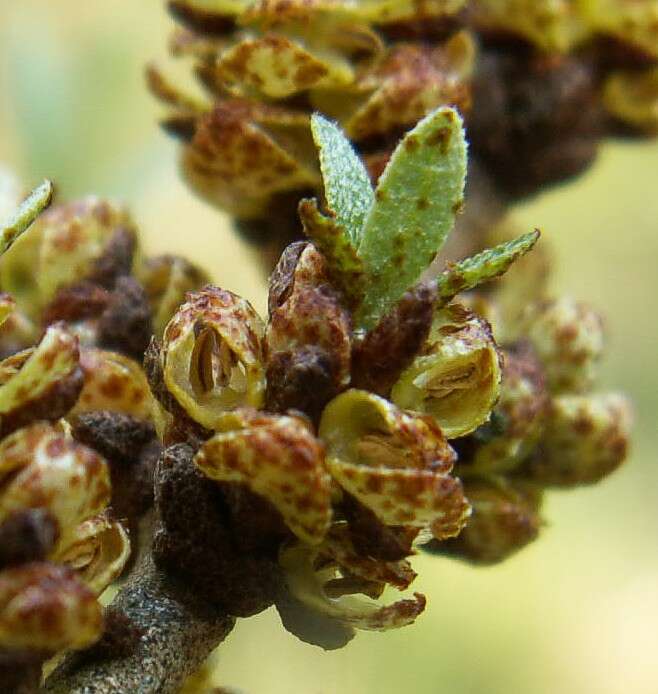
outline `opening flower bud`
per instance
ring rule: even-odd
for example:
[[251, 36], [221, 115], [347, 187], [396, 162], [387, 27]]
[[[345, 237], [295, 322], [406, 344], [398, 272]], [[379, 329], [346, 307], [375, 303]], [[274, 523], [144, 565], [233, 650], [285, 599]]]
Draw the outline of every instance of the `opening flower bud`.
[[438, 426], [430, 419], [405, 413], [386, 400], [369, 392], [351, 389], [336, 398], [326, 408], [320, 423], [319, 434], [327, 448], [327, 467], [340, 486], [373, 512], [384, 524], [423, 527], [436, 523], [437, 531], [451, 535], [459, 531], [468, 515], [469, 508], [464, 498], [460, 482], [449, 475], [455, 456]]
[[501, 359], [488, 323], [456, 303], [437, 312], [430, 334], [423, 351], [402, 374], [391, 392], [391, 399], [398, 407], [430, 415], [436, 420], [447, 438], [455, 438], [471, 432], [488, 420], [500, 393], [501, 373]]

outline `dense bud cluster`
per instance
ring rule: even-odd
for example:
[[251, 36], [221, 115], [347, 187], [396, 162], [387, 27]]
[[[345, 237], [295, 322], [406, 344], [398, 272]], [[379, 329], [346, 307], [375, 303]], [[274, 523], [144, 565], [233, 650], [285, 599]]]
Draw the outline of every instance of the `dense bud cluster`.
[[[125, 210], [94, 197], [55, 207], [36, 220], [28, 234], [20, 235], [49, 201], [51, 190], [42, 185], [2, 226], [3, 256], [0, 265], [1, 294], [0, 361], [0, 667], [2, 677], [16, 678], [16, 688], [38, 680], [42, 661], [63, 650], [85, 648], [100, 637], [103, 627], [103, 611], [96, 597], [123, 572], [130, 555], [129, 531], [135, 547], [139, 520], [152, 504], [152, 469], [161, 449], [152, 423], [153, 399], [140, 362], [152, 331], [152, 314], [164, 321], [163, 306], [179, 303], [185, 292], [204, 279], [201, 273], [185, 262], [171, 257], [142, 262], [136, 254], [136, 231]], [[19, 189], [8, 176], [2, 178], [2, 207], [8, 211], [19, 202]], [[143, 284], [132, 273], [139, 273]]]
[[608, 2], [577, 0], [490, 0], [409, 2], [322, 0], [222, 1], [174, 0], [168, 5], [179, 25], [169, 45], [174, 56], [189, 60], [205, 93], [193, 97], [171, 84], [155, 67], [148, 68], [149, 87], [170, 109], [162, 126], [182, 140], [181, 169], [188, 183], [199, 195], [241, 220], [259, 220], [250, 226], [262, 240], [280, 245], [283, 225], [290, 227], [294, 202], [307, 190], [318, 190], [322, 184], [311, 139], [309, 115], [317, 110], [338, 122], [362, 154], [373, 180], [377, 180], [402, 133], [440, 105], [457, 107], [467, 123], [472, 155], [481, 160], [500, 189], [515, 196], [531, 194], [547, 184], [578, 174], [594, 160], [600, 138], [624, 125], [625, 132], [652, 133], [658, 128], [657, 27], [658, 6], [654, 0], [612, 0]]
[[[293, 243], [283, 253], [270, 279], [267, 322], [261, 320], [247, 301], [211, 285], [189, 295], [147, 354], [147, 372], [159, 405], [159, 430], [168, 447], [156, 474], [157, 521], [154, 554], [157, 564], [235, 615], [252, 614], [274, 602], [286, 627], [304, 640], [334, 649], [351, 639], [354, 628], [382, 630], [411, 624], [426, 605], [421, 594], [381, 607], [376, 601], [387, 586], [407, 590], [415, 576], [408, 559], [420, 548], [481, 563], [498, 562], [537, 536], [542, 488], [594, 482], [622, 463], [628, 430], [627, 404], [620, 397], [589, 395], [601, 349], [601, 321], [594, 312], [569, 300], [548, 301], [539, 285], [535, 302], [520, 315], [509, 307], [505, 279], [495, 291], [482, 294], [477, 285], [501, 275], [537, 241], [533, 233], [449, 266], [434, 280], [417, 282], [432, 257], [422, 256], [423, 240], [413, 233], [426, 207], [405, 211], [433, 177], [434, 156], [442, 161], [443, 191], [459, 197], [460, 168], [460, 123], [441, 109], [420, 123], [398, 146], [376, 191], [372, 191], [363, 167], [334, 126], [316, 117], [313, 126], [323, 168], [328, 212], [320, 212], [317, 201], [301, 201], [300, 214], [310, 241]], [[404, 191], [394, 185], [409, 164], [409, 151], [419, 156], [439, 132], [446, 144], [441, 152], [433, 151]], [[397, 190], [396, 209], [405, 210], [403, 220], [387, 207], [390, 191]], [[448, 225], [448, 212], [434, 209], [435, 226]], [[191, 507], [203, 513], [203, 522], [189, 516]], [[407, 291], [399, 277], [413, 279]]]

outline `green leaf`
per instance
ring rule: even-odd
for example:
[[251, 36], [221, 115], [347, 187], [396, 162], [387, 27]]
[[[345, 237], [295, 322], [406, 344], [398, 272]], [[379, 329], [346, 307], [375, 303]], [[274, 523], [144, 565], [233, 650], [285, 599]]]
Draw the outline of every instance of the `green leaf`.
[[531, 250], [540, 237], [539, 229], [498, 245], [452, 265], [437, 278], [438, 298], [438, 306], [443, 306], [458, 294], [494, 279], [505, 273], [516, 260]]
[[329, 209], [335, 214], [338, 225], [343, 227], [350, 241], [356, 246], [358, 245], [364, 221], [374, 202], [374, 194], [366, 168], [352, 147], [349, 141], [338, 126], [316, 113], [311, 117], [311, 126], [314, 140], [318, 148], [326, 198]]
[[462, 121], [455, 109], [443, 107], [426, 116], [405, 136], [396, 149], [379, 181], [375, 196], [376, 200], [365, 221], [358, 252], [363, 260], [368, 278], [364, 298], [355, 318], [357, 328], [371, 328], [397, 302], [404, 292], [416, 283], [422, 273], [430, 264], [443, 244], [454, 223], [455, 216], [462, 206], [466, 169], [467, 150]]
[[5, 253], [22, 233], [27, 230], [32, 223], [39, 215], [42, 211], [48, 207], [52, 200], [53, 192], [53, 185], [51, 181], [46, 180], [31, 192], [29, 196], [23, 201], [16, 212], [7, 220], [0, 225], [0, 255]]
[[364, 279], [364, 269], [362, 261], [358, 256], [354, 247], [345, 234], [344, 228], [339, 225], [336, 219], [324, 215], [319, 211], [317, 201], [313, 199], [302, 199], [298, 208], [299, 215], [304, 227], [304, 231], [323, 255], [327, 263], [328, 273], [333, 283], [343, 294], [349, 306], [354, 306], [358, 304], [361, 298]]

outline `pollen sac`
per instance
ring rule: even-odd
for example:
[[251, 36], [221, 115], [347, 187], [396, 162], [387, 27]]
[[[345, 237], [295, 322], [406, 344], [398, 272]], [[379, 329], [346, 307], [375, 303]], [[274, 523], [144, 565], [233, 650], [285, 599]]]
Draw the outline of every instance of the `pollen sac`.
[[472, 563], [485, 565], [501, 562], [534, 540], [538, 535], [541, 525], [539, 510], [542, 495], [539, 489], [527, 484], [514, 484], [495, 478], [487, 481], [479, 480], [465, 483], [465, 490], [472, 507], [472, 515], [463, 531], [457, 537], [442, 543], [434, 541], [425, 546], [426, 550], [461, 558]]
[[209, 281], [205, 272], [182, 257], [171, 255], [165, 255], [147, 259], [139, 269], [139, 278], [147, 294], [152, 309], [154, 334], [160, 340], [167, 324], [181, 304], [184, 303], [187, 292], [197, 290], [206, 285]]
[[402, 374], [392, 390], [391, 399], [400, 408], [430, 415], [434, 418], [447, 438], [455, 438], [469, 433], [488, 420], [500, 393], [501, 375], [501, 358], [488, 323], [460, 305], [453, 304], [437, 312], [427, 341], [421, 353]]
[[224, 412], [243, 406], [259, 408], [263, 402], [265, 387], [265, 377], [262, 354], [263, 323], [250, 304], [233, 293], [208, 285], [204, 290], [191, 293], [167, 326], [164, 332], [161, 356], [164, 382], [169, 392], [192, 419], [208, 429], [215, 429], [215, 423]]
[[[380, 631], [398, 628], [411, 624], [424, 610], [426, 602], [424, 595], [415, 593], [413, 599], [405, 599], [383, 606], [373, 601], [347, 594], [330, 597], [327, 591], [338, 576], [336, 567], [332, 564], [316, 569], [318, 550], [299, 544], [282, 548], [280, 555], [279, 562], [285, 574], [287, 589], [292, 596], [305, 606], [348, 627], [367, 630]], [[353, 592], [360, 592], [359, 587]]]
[[284, 412], [289, 409], [297, 409], [316, 420], [326, 403], [347, 386], [350, 378], [351, 330], [349, 315], [341, 305], [338, 295], [328, 283], [323, 256], [310, 244], [293, 244], [283, 255], [271, 279], [269, 302], [270, 318], [266, 331], [267, 382], [266, 405], [269, 410]]
[[85, 520], [76, 527], [70, 538], [68, 546], [64, 547], [52, 557], [53, 561], [66, 565], [75, 570], [86, 586], [97, 595], [120, 576], [130, 556], [130, 542], [123, 526], [109, 517], [107, 513], [102, 513]]
[[44, 423], [37, 423], [19, 430], [0, 441], [0, 478], [3, 482], [0, 498], [0, 522], [17, 510], [43, 507], [57, 521], [59, 528], [58, 549], [69, 545], [80, 523], [104, 510], [110, 500], [110, 481], [108, 465], [97, 453], [67, 437], [51, 425]]
[[71, 416], [98, 410], [103, 410], [131, 415], [139, 419], [150, 419], [153, 415], [153, 398], [145, 375], [139, 364], [133, 360], [118, 353], [94, 348], [82, 348], [80, 358], [80, 363], [84, 376], [84, 385], [77, 403], [71, 412]]
[[546, 485], [564, 487], [595, 483], [618, 468], [626, 456], [632, 419], [631, 407], [624, 396], [617, 394], [597, 394], [588, 396], [574, 395], [563, 395], [552, 399], [545, 430], [535, 453], [523, 468], [532, 479]]
[[435, 534], [448, 537], [458, 533], [468, 516], [469, 510], [460, 482], [449, 474], [456, 456], [438, 426], [430, 418], [404, 413], [383, 398], [364, 391], [352, 389], [335, 398], [326, 408], [320, 423], [319, 434], [327, 449], [327, 466], [332, 476], [341, 487], [374, 513], [381, 522], [388, 525], [424, 528], [431, 525]]
[[101, 635], [103, 624], [102, 609], [95, 596], [78, 578], [71, 569], [48, 563], [34, 562], [0, 571], [0, 646], [8, 648], [22, 648], [55, 652], [70, 648], [79, 649], [90, 645]]
[[321, 542], [327, 532], [331, 519], [331, 482], [324, 464], [324, 452], [321, 444], [311, 433], [304, 422], [294, 417], [270, 415], [252, 410], [240, 409], [217, 418], [215, 424], [216, 434], [202, 445], [193, 461], [207, 477], [218, 481], [244, 484], [252, 491], [268, 500], [281, 514], [288, 528], [305, 543], [314, 544]]
[[606, 107], [610, 114], [625, 124], [649, 134], [658, 133], [658, 66], [650, 69], [637, 72], [623, 71], [614, 72], [607, 79], [604, 89], [603, 99]]
[[78, 340], [59, 322], [48, 328], [39, 345], [19, 353], [0, 362], [0, 426], [3, 436], [38, 419], [55, 421], [67, 413], [76, 401], [82, 387], [82, 375], [79, 365], [79, 355]]
[[593, 384], [604, 346], [603, 323], [600, 315], [587, 306], [566, 297], [552, 302], [545, 302], [530, 310], [526, 320], [526, 333], [544, 367], [549, 389], [554, 393], [587, 391]]
[[[536, 444], [541, 433], [549, 402], [542, 366], [527, 343], [520, 343], [503, 351], [504, 365], [500, 398], [493, 412], [492, 422], [484, 425], [472, 435], [474, 447], [472, 455], [463, 460], [460, 453], [459, 465], [465, 464], [467, 471], [483, 474], [506, 473], [512, 470], [524, 460]], [[494, 418], [498, 426], [493, 426]]]

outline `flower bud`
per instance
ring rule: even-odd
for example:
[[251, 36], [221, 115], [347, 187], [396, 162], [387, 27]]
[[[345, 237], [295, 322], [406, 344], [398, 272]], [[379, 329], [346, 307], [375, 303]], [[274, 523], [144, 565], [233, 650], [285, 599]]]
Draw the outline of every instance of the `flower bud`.
[[202, 445], [194, 459], [195, 464], [207, 476], [214, 480], [244, 484], [252, 491], [266, 498], [281, 514], [286, 524], [295, 535], [308, 544], [319, 544], [327, 531], [331, 518], [331, 484], [324, 463], [324, 453], [321, 445], [300, 419], [286, 416], [275, 416], [242, 409], [223, 415], [215, 420], [215, 430], [219, 432]]
[[83, 648], [94, 642], [101, 634], [103, 622], [102, 609], [92, 592], [84, 586], [70, 569], [47, 563], [31, 563], [4, 570], [0, 574], [0, 646], [8, 648], [23, 648], [53, 652], [71, 648]]
[[[463, 461], [460, 454], [460, 465], [465, 464], [469, 473], [484, 474], [505, 473], [515, 468], [530, 452], [540, 436], [548, 404], [548, 399], [543, 370], [532, 349], [525, 343], [519, 343], [514, 347], [503, 351], [504, 365], [500, 398], [493, 413], [498, 424], [497, 430], [493, 433], [477, 430], [472, 436], [473, 452]], [[487, 430], [490, 425], [484, 425], [483, 429]]]
[[79, 352], [77, 339], [59, 322], [49, 327], [38, 346], [19, 353], [0, 362], [0, 424], [3, 436], [39, 418], [54, 421], [65, 415], [78, 398], [82, 385], [82, 377], [79, 365]]
[[106, 512], [85, 520], [77, 526], [71, 536], [68, 545], [56, 553], [52, 558], [56, 562], [64, 564], [75, 570], [87, 587], [98, 595], [111, 583], [120, 576], [130, 556], [130, 543], [127, 533], [120, 523], [109, 518]]
[[460, 482], [449, 475], [455, 456], [439, 428], [428, 418], [406, 414], [384, 399], [366, 391], [350, 390], [335, 398], [327, 407], [320, 422], [319, 434], [327, 449], [327, 467], [339, 485], [370, 510], [384, 523], [422, 528], [431, 524], [436, 535], [449, 536], [458, 533], [468, 515], [468, 505], [464, 498]]
[[230, 292], [208, 285], [204, 290], [188, 294], [188, 298], [168, 324], [164, 332], [161, 356], [164, 383], [171, 394], [192, 419], [208, 429], [213, 429], [217, 420], [224, 412], [243, 406], [260, 407], [263, 401], [265, 386], [265, 378], [262, 360], [262, 340], [264, 328], [261, 320], [249, 303]]
[[266, 334], [267, 374], [266, 406], [269, 410], [284, 412], [289, 409], [297, 409], [316, 420], [327, 402], [348, 385], [350, 377], [351, 331], [349, 315], [340, 303], [338, 294], [327, 281], [325, 261], [312, 244], [293, 244], [283, 255], [271, 279], [269, 301], [270, 318]]
[[153, 315], [153, 326], [156, 337], [160, 339], [167, 324], [180, 305], [184, 303], [187, 292], [198, 290], [209, 282], [205, 272], [182, 257], [171, 255], [164, 255], [147, 259], [140, 269], [138, 275], [150, 301]]
[[542, 484], [565, 487], [596, 482], [616, 469], [626, 457], [632, 417], [630, 404], [624, 396], [617, 394], [596, 394], [587, 396], [567, 395], [554, 398], [551, 403], [545, 429], [537, 450], [526, 466], [529, 475]]
[[81, 522], [103, 511], [110, 501], [110, 483], [108, 466], [97, 453], [67, 437], [49, 424], [37, 423], [13, 433], [0, 442], [0, 478], [4, 480], [0, 498], [0, 522], [17, 510], [39, 508], [47, 510], [59, 525], [60, 534], [57, 548], [67, 547]]
[[[359, 141], [374, 137], [380, 137], [409, 128], [438, 106], [451, 104], [466, 112], [470, 107], [470, 94], [469, 83], [475, 66], [476, 46], [468, 32], [459, 32], [443, 45], [402, 44], [392, 49], [370, 69], [363, 69], [359, 78], [348, 86], [332, 86], [314, 91], [311, 96], [312, 105], [318, 110], [338, 120], [350, 138]], [[344, 99], [345, 91], [352, 97]]]
[[536, 538], [541, 525], [539, 514], [541, 495], [539, 491], [527, 485], [515, 485], [501, 481], [476, 480], [465, 483], [465, 492], [472, 507], [472, 515], [464, 529], [458, 536], [443, 543], [430, 542], [428, 550], [455, 556], [476, 564], [492, 564], [501, 562]]
[[94, 348], [83, 348], [80, 357], [80, 364], [84, 374], [84, 385], [78, 401], [70, 415], [75, 415], [98, 410], [104, 410], [131, 415], [140, 419], [148, 419], [152, 418], [153, 400], [146, 377], [139, 364], [131, 359], [118, 353]]
[[455, 438], [471, 432], [487, 421], [500, 394], [501, 372], [500, 356], [488, 323], [456, 303], [437, 312], [427, 341], [421, 353], [402, 374], [392, 390], [391, 399], [398, 407], [430, 415], [434, 418], [447, 438]]
[[58, 289], [78, 282], [83, 279], [91, 279], [110, 289], [119, 275], [130, 273], [136, 240], [134, 225], [125, 210], [107, 201], [94, 197], [89, 197], [78, 201], [57, 206], [40, 216], [27, 238], [18, 240], [15, 248], [3, 259], [2, 286], [14, 295], [22, 308], [32, 315], [53, 298]]
[[187, 183], [202, 197], [232, 215], [243, 218], [261, 217], [267, 214], [271, 200], [274, 195], [316, 187], [319, 183], [308, 117], [303, 114], [281, 107], [236, 98], [216, 103], [213, 111], [200, 117], [197, 122], [195, 136], [182, 153], [182, 170]]
[[526, 335], [533, 346], [546, 374], [548, 388], [555, 393], [587, 391], [595, 381], [597, 366], [603, 350], [603, 324], [600, 315], [587, 306], [568, 298], [562, 298], [554, 301], [542, 303], [530, 310], [526, 318]]

